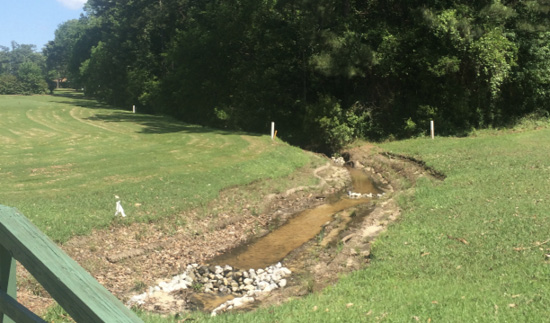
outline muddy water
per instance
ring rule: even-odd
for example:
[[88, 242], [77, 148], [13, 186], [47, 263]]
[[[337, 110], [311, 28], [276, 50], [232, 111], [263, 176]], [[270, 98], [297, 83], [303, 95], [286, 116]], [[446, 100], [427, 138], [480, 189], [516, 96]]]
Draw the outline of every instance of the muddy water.
[[349, 168], [348, 170], [352, 179], [352, 183], [353, 191], [357, 193], [366, 194], [371, 193], [375, 194], [379, 192], [373, 184], [369, 176], [363, 171], [359, 169], [353, 168]]
[[[256, 269], [268, 267], [280, 261], [292, 251], [313, 238], [321, 232], [323, 225], [332, 219], [333, 215], [348, 208], [368, 202], [370, 200], [365, 198], [355, 199], [351, 199], [345, 196], [335, 202], [318, 206], [312, 209], [306, 210], [293, 217], [284, 225], [256, 241], [248, 245], [221, 256], [213, 260], [213, 264], [223, 265], [227, 264], [240, 269], [247, 269], [252, 268]], [[366, 194], [371, 193], [376, 194], [378, 191], [374, 186], [367, 174], [360, 170], [354, 169], [350, 169], [350, 173], [352, 180], [353, 191], [357, 193]]]

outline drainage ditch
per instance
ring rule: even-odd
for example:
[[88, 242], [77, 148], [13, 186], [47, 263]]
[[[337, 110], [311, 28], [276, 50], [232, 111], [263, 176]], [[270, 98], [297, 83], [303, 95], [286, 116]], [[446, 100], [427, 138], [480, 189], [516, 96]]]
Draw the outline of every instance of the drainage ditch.
[[[349, 168], [351, 180], [351, 188], [323, 204], [301, 212], [292, 217], [283, 225], [264, 236], [232, 250], [211, 260], [209, 265], [189, 264], [185, 272], [172, 278], [170, 282], [161, 282], [158, 286], [150, 287], [147, 292], [132, 297], [128, 303], [129, 306], [137, 306], [150, 302], [174, 303], [174, 308], [185, 310], [202, 310], [210, 312], [214, 315], [223, 311], [246, 307], [254, 307], [257, 299], [263, 294], [285, 286], [292, 272], [281, 264], [287, 255], [317, 236], [324, 235], [324, 228], [333, 221], [335, 215], [347, 209], [340, 218], [339, 230], [332, 230], [329, 234], [337, 234], [353, 222], [359, 220], [351, 210], [360, 205], [369, 203], [383, 194], [373, 183], [368, 174], [359, 169]], [[326, 246], [332, 239], [328, 235], [322, 242]]]

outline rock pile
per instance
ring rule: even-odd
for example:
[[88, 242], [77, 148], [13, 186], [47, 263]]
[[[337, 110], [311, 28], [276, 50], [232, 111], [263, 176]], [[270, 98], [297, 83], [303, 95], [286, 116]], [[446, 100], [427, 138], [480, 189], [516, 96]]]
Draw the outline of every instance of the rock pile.
[[332, 161], [337, 165], [342, 166], [346, 163], [343, 157], [331, 157]]
[[375, 197], [380, 198], [384, 196], [386, 194], [384, 193], [385, 192], [376, 194], [370, 193], [363, 194], [351, 191], [348, 191], [347, 196], [348, 194], [348, 197], [353, 199], [366, 198], [371, 198]]
[[287, 285], [286, 277], [292, 273], [288, 268], [282, 266], [281, 263], [263, 269], [257, 269], [241, 270], [235, 269], [230, 266], [209, 266], [194, 264], [188, 265], [186, 271], [179, 275], [174, 276], [169, 282], [162, 282], [154, 287], [149, 287], [147, 292], [132, 297], [127, 303], [128, 306], [141, 305], [145, 304], [149, 299], [159, 298], [159, 294], [167, 294], [184, 289], [192, 289], [197, 292], [231, 294], [237, 296], [241, 296], [219, 306], [221, 307], [214, 310], [213, 315], [218, 311], [232, 308], [253, 301], [253, 297], [259, 293], [269, 292], [273, 290]]

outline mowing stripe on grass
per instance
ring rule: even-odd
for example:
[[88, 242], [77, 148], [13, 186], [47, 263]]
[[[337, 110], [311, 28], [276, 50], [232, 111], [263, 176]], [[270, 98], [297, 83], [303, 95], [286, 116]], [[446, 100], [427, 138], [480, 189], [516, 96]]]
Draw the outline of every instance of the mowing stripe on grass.
[[308, 162], [309, 157], [300, 150], [279, 142], [272, 142], [268, 135], [253, 135], [216, 130], [183, 123], [167, 117], [136, 114], [102, 105], [94, 101], [76, 97], [52, 96], [0, 96], [0, 142], [3, 148], [0, 154], [0, 174], [2, 181], [0, 188], [0, 203], [16, 207], [54, 240], [63, 241], [76, 234], [87, 234], [94, 228], [103, 228], [118, 220], [114, 219], [116, 195], [120, 196], [128, 217], [123, 221], [151, 221], [205, 204], [216, 197], [219, 191], [226, 187], [245, 184], [260, 179], [287, 175]]

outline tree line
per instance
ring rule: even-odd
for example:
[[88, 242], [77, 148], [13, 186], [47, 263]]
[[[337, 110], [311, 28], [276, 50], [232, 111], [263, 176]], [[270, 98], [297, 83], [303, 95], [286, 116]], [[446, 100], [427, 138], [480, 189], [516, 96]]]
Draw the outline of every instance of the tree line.
[[452, 0], [158, 0], [88, 0], [83, 17], [60, 24], [53, 40], [44, 49], [44, 58], [50, 75], [67, 78], [74, 88], [84, 88], [85, 94], [118, 106], [138, 105], [141, 111], [171, 115], [184, 121], [222, 128], [266, 133], [271, 121], [276, 121], [279, 135], [290, 142], [314, 150], [333, 151], [357, 137], [376, 139], [409, 137], [425, 133], [429, 120], [435, 120], [439, 134], [460, 134], [475, 128], [506, 125], [527, 114], [534, 113], [547, 115], [550, 110], [550, 1], [485, 0], [479, 1]]
[[46, 93], [48, 87], [46, 74], [47, 72], [44, 55], [36, 52], [36, 45], [20, 44], [12, 41], [11, 48], [4, 46], [0, 46], [0, 95], [11, 94], [39, 94]]

